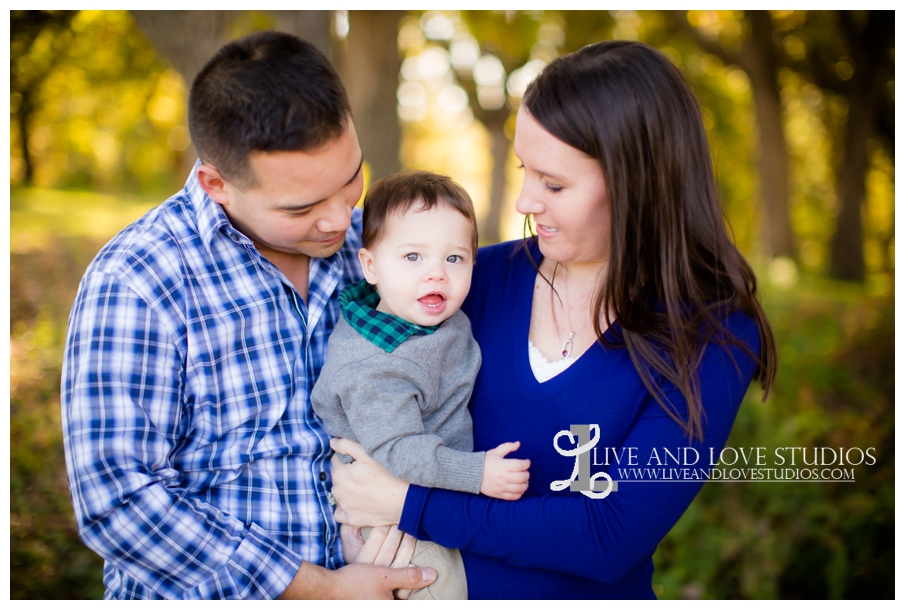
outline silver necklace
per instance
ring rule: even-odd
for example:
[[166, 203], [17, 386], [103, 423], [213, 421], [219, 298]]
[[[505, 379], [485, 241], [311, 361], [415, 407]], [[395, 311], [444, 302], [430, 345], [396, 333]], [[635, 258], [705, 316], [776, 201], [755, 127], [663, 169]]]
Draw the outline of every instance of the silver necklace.
[[[593, 322], [593, 319], [584, 327], [576, 331], [572, 331], [571, 312], [568, 286], [567, 282], [564, 287], [565, 289], [567, 313], [567, 317], [569, 325], [569, 334], [562, 346], [561, 351], [563, 359], [570, 357], [573, 346], [573, 338], [578, 334], [590, 327]], [[569, 270], [566, 268], [567, 274]]]

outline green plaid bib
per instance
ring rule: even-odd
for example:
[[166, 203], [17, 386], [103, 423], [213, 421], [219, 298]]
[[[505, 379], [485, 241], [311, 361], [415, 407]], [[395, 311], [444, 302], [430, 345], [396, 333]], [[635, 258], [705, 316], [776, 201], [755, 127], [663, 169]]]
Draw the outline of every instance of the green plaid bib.
[[421, 326], [376, 309], [380, 301], [380, 296], [374, 287], [365, 280], [345, 287], [340, 294], [339, 301], [343, 318], [364, 338], [389, 353], [411, 336], [432, 334], [439, 326]]

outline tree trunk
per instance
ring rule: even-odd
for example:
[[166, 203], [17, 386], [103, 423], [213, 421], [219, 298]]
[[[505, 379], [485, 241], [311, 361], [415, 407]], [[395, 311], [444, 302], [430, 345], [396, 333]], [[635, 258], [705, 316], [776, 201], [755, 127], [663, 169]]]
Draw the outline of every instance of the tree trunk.
[[[138, 26], [162, 57], [169, 61], [182, 76], [188, 93], [195, 76], [207, 62], [228, 40], [228, 26], [234, 11], [188, 11], [171, 10], [167, 11], [131, 11], [130, 13]], [[180, 156], [180, 167], [174, 169], [177, 181], [190, 173], [198, 156], [192, 143]]]
[[331, 53], [331, 31], [333, 11], [321, 10], [314, 11], [310, 10], [275, 10], [270, 12], [276, 17], [276, 23], [274, 29], [294, 34], [300, 38], [313, 44], [330, 59]]
[[775, 76], [771, 74], [749, 74], [751, 78], [759, 132], [758, 153], [757, 160], [760, 177], [760, 197], [762, 205], [762, 238], [770, 256], [783, 256], [795, 259], [796, 255], [788, 208], [789, 188], [789, 155], [782, 127], [782, 103], [775, 85]]
[[863, 282], [865, 278], [864, 235], [861, 214], [866, 194], [866, 176], [869, 165], [867, 142], [881, 128], [880, 107], [880, 90], [886, 86], [880, 71], [888, 49], [894, 44], [894, 29], [890, 13], [868, 12], [867, 22], [862, 25], [848, 13], [840, 14], [841, 26], [848, 36], [855, 67], [851, 80], [846, 83], [846, 98], [849, 104], [843, 148], [836, 174], [836, 184], [839, 206], [836, 229], [830, 245], [830, 273], [832, 277], [848, 281]]
[[743, 46], [739, 58], [751, 81], [759, 131], [758, 164], [760, 175], [762, 209], [763, 213], [762, 228], [763, 239], [769, 255], [773, 257], [782, 256], [797, 260], [794, 235], [791, 227], [789, 211], [789, 155], [783, 131], [783, 109], [776, 78], [778, 67], [773, 49], [772, 28], [769, 15], [764, 11], [747, 11], [751, 28], [751, 36]]
[[861, 211], [866, 189], [865, 179], [868, 164], [867, 145], [875, 120], [871, 95], [872, 88], [868, 86], [849, 98], [849, 108], [842, 160], [837, 170], [836, 187], [839, 203], [836, 230], [831, 241], [830, 254], [830, 273], [833, 278], [851, 281], [862, 282], [865, 276], [864, 241]]
[[20, 92], [21, 98], [18, 110], [16, 113], [21, 149], [25, 168], [22, 183], [29, 186], [33, 185], [34, 173], [34, 161], [29, 142], [31, 117], [33, 113], [33, 105], [31, 101], [31, 91], [24, 90]]
[[396, 91], [401, 63], [397, 46], [398, 24], [405, 11], [349, 11], [349, 34], [339, 58], [338, 65], [349, 96], [354, 121], [364, 157], [370, 168], [371, 181], [396, 173], [400, 170], [399, 150], [401, 137], [397, 113]]
[[505, 135], [504, 127], [510, 113], [507, 107], [497, 111], [485, 111], [481, 113], [482, 122], [489, 132], [491, 140], [492, 167], [491, 174], [490, 204], [487, 216], [482, 220], [480, 230], [481, 244], [494, 244], [500, 241], [500, 234], [501, 216], [505, 203], [504, 199], [507, 179], [507, 169], [510, 147], [510, 139]]
[[237, 17], [238, 11], [207, 11], [169, 10], [167, 11], [131, 11], [134, 20], [160, 54], [170, 62], [183, 77], [187, 87], [191, 86], [195, 76], [212, 56], [230, 39], [228, 25]]
[[774, 47], [771, 17], [766, 11], [746, 11], [745, 16], [751, 27], [751, 33], [738, 52], [729, 51], [713, 40], [704, 37], [688, 23], [685, 13], [680, 11], [665, 12], [676, 27], [685, 33], [704, 51], [718, 56], [725, 64], [737, 64], [746, 72], [751, 83], [758, 127], [759, 143], [757, 152], [760, 181], [762, 240], [767, 255], [797, 258], [794, 235], [791, 226], [789, 212], [789, 156], [782, 124], [783, 110], [776, 77], [779, 67], [779, 61]]
[[[160, 54], [171, 63], [182, 76], [189, 90], [196, 75], [221, 47], [235, 37], [232, 33], [235, 22], [247, 16], [245, 11], [176, 11], [131, 11], [134, 20]], [[273, 11], [276, 29], [296, 35], [311, 42], [329, 57], [331, 11]], [[194, 148], [190, 146], [182, 155], [183, 166], [178, 170], [182, 176], [189, 173], [198, 155]]]
[[[12, 11], [10, 15], [10, 93], [20, 93], [19, 108], [12, 113], [15, 118], [21, 142], [21, 152], [25, 167], [22, 183], [28, 185], [33, 183], [35, 171], [35, 161], [30, 147], [31, 121], [36, 109], [36, 101], [48, 76], [52, 73], [57, 63], [67, 55], [72, 39], [70, 32], [71, 23], [78, 11], [74, 10], [65, 11]], [[45, 56], [43, 65], [28, 58], [36, 41], [49, 31], [52, 40], [49, 56]]]

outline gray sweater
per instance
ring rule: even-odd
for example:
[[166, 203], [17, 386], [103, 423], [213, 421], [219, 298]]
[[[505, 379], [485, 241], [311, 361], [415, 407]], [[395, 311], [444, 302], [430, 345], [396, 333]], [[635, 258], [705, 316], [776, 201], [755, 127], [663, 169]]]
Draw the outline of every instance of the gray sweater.
[[483, 472], [484, 452], [474, 453], [472, 420], [467, 406], [481, 361], [480, 348], [472, 337], [469, 319], [459, 310], [432, 334], [411, 336], [389, 353], [365, 339], [341, 317], [330, 337], [326, 362], [311, 395], [312, 406], [331, 436], [349, 438], [360, 443], [371, 457], [384, 466], [393, 476], [421, 486], [479, 493]]

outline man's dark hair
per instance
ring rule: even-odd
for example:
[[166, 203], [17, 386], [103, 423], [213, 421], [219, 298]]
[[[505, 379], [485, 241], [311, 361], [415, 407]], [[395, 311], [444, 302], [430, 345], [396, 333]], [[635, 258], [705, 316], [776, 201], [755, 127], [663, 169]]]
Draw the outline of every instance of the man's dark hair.
[[385, 234], [387, 218], [396, 213], [403, 214], [417, 204], [419, 211], [427, 211], [436, 206], [447, 205], [459, 212], [472, 223], [473, 231], [472, 256], [476, 254], [478, 246], [478, 227], [472, 200], [465, 189], [447, 176], [425, 171], [412, 171], [387, 177], [379, 180], [369, 187], [363, 203], [363, 219], [362, 242], [364, 247], [369, 249], [376, 245]]
[[257, 181], [249, 166], [249, 154], [258, 151], [306, 151], [314, 149], [343, 133], [347, 126], [350, 107], [346, 92], [337, 74], [325, 56], [312, 44], [287, 33], [263, 30], [223, 46], [195, 77], [189, 96], [188, 123], [192, 141], [201, 159], [217, 168], [224, 178], [240, 186], [255, 186]]

